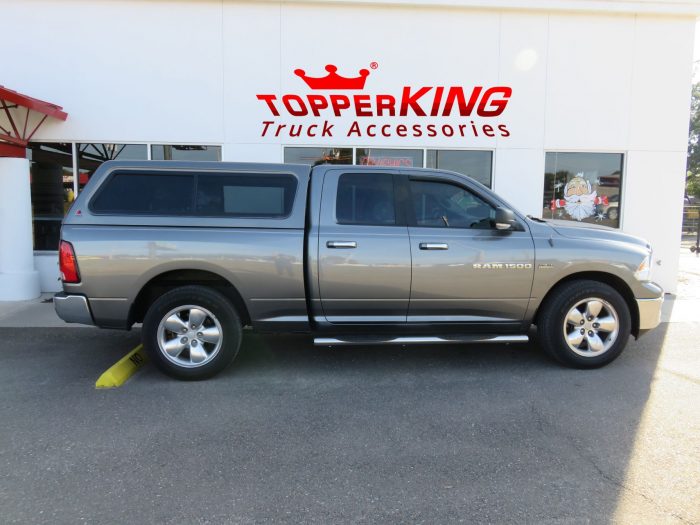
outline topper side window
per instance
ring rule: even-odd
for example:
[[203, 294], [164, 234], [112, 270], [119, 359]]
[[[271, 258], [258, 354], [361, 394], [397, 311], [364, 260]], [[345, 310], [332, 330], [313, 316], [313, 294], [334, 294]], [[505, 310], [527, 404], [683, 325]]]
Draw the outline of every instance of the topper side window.
[[121, 215], [128, 214], [161, 216], [168, 215], [192, 215], [194, 210], [194, 195], [195, 179], [194, 174], [180, 173], [144, 173], [118, 172], [110, 176], [91, 201], [89, 207], [92, 212], [100, 214], [114, 214]]
[[293, 175], [285, 174], [250, 173], [237, 173], [233, 174], [199, 175], [197, 187], [196, 206], [196, 212], [197, 216], [251, 218], [284, 218], [291, 214], [297, 187], [297, 180]]

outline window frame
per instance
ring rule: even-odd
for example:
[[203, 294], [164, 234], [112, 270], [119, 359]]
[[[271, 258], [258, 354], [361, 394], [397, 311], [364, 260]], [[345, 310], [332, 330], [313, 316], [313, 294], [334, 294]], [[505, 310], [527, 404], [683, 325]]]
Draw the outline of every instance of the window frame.
[[[627, 191], [627, 171], [629, 150], [585, 150], [569, 148], [557, 148], [553, 149], [543, 149], [543, 169], [542, 176], [544, 180], [546, 173], [547, 154], [615, 154], [621, 156], [621, 161], [620, 180], [618, 196], [618, 226], [613, 226], [603, 225], [622, 232], [624, 228], [624, 217], [625, 195]], [[568, 222], [584, 224], [584, 225], [597, 224], [569, 219], [562, 219], [541, 217], [546, 220], [562, 220]], [[542, 194], [541, 199], [544, 205], [544, 198], [545, 188], [543, 179]]]

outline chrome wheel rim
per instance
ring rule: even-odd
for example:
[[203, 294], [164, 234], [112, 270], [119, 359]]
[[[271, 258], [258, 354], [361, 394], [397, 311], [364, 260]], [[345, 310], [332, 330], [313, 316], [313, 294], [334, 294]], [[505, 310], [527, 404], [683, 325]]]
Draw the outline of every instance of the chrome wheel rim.
[[173, 309], [162, 318], [157, 331], [157, 338], [160, 351], [167, 360], [179, 366], [189, 368], [201, 367], [208, 363], [219, 353], [223, 340], [223, 332], [220, 322], [209, 310], [197, 305], [183, 305]]
[[565, 340], [570, 350], [583, 357], [594, 357], [603, 354], [609, 350], [617, 339], [619, 331], [619, 318], [617, 313], [610, 303], [600, 298], [591, 297], [578, 302], [569, 311], [564, 321], [563, 330]]

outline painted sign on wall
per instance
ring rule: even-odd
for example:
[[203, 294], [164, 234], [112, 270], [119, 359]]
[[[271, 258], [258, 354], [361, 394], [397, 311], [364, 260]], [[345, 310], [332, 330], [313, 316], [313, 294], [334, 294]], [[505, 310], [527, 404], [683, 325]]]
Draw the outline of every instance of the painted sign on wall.
[[[347, 77], [340, 75], [335, 65], [326, 65], [327, 76], [321, 77], [310, 76], [304, 69], [296, 69], [294, 73], [307, 88], [307, 92], [285, 93], [280, 96], [272, 93], [257, 94], [257, 98], [268, 110], [270, 117], [260, 123], [260, 137], [291, 138], [303, 137], [322, 138], [345, 137], [353, 139], [380, 137], [395, 138], [415, 137], [434, 138], [465, 137], [510, 137], [510, 132], [506, 123], [500, 119], [506, 109], [513, 90], [507, 86], [416, 86], [406, 85], [393, 93], [363, 93], [368, 80], [380, 68], [376, 62], [372, 62], [369, 69], [360, 69], [356, 77]], [[341, 129], [334, 119], [350, 115], [351, 121]], [[455, 117], [462, 119], [457, 123], [444, 121]], [[298, 123], [301, 118], [313, 118], [311, 122]]]

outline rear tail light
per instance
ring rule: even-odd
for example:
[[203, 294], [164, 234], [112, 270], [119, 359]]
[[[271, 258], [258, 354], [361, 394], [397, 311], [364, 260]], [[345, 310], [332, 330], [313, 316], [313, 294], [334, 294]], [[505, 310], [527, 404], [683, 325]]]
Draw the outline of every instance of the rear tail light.
[[80, 283], [80, 277], [77, 262], [72, 244], [63, 240], [60, 242], [59, 255], [59, 266], [61, 274], [61, 278], [64, 283]]

